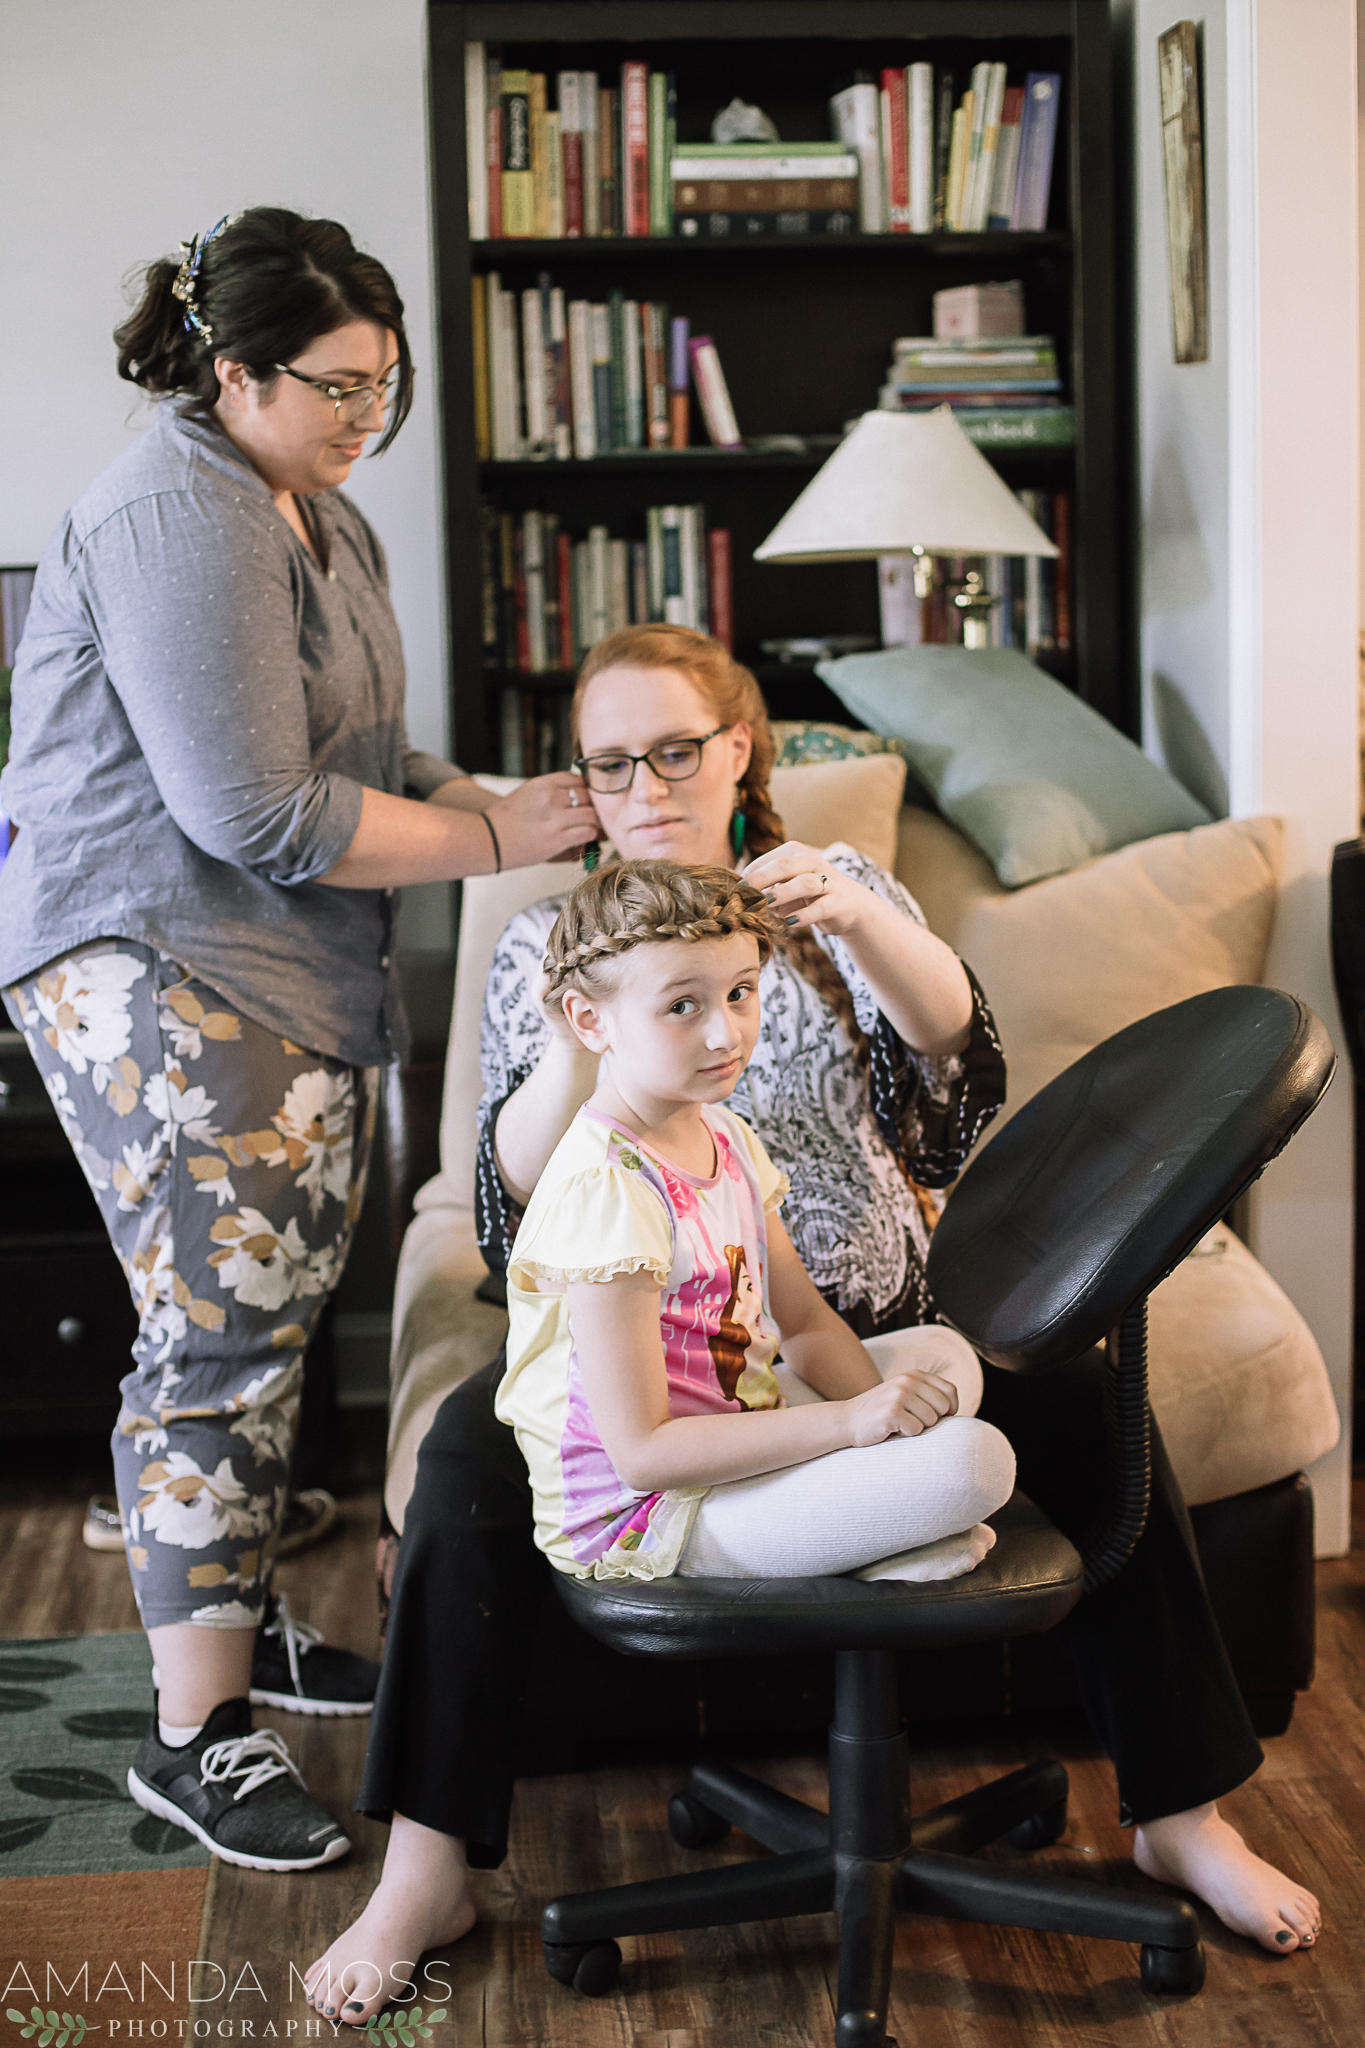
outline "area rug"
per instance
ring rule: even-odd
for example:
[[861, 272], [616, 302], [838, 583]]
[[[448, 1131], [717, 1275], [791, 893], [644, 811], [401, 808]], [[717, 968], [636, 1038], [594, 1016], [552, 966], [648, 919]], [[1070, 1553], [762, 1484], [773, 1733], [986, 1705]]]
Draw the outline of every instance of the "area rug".
[[127, 1793], [127, 1770], [147, 1724], [151, 1703], [151, 1657], [145, 1636], [140, 1632], [0, 1641], [0, 1883], [26, 1878], [205, 1870], [210, 1856], [190, 1834], [144, 1812]]
[[154, 2035], [178, 2041], [177, 2014], [217, 2015], [213, 2003], [189, 2004], [222, 1993], [221, 1974], [208, 1964], [191, 1973], [190, 1962], [205, 1953], [202, 1938], [209, 1915], [206, 1903], [214, 1868], [0, 1878], [0, 2045], [19, 2047], [35, 2006], [85, 2024], [66, 2031], [74, 2038], [91, 2029], [113, 2048]]

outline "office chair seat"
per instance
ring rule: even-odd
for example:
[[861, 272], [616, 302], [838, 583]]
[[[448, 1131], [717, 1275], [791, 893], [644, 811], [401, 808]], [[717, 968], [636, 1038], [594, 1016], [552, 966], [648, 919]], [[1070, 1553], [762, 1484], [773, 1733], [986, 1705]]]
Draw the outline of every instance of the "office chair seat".
[[1023, 1373], [1058, 1366], [1107, 1341], [1110, 1511], [1080, 1555], [1020, 1493], [994, 1519], [999, 1541], [973, 1573], [937, 1584], [864, 1583], [854, 1579], [596, 1581], [557, 1577], [559, 1597], [584, 1629], [627, 1655], [685, 1658], [826, 1649], [834, 1653], [836, 1706], [829, 1751], [830, 1813], [822, 1813], [716, 1762], [700, 1763], [669, 1807], [669, 1828], [684, 1847], [705, 1847], [737, 1823], [776, 1854], [771, 1858], [560, 1899], [546, 1907], [540, 1925], [550, 1974], [590, 1995], [612, 1988], [621, 1962], [615, 1937], [833, 1910], [841, 1917], [836, 2042], [843, 2048], [884, 2048], [896, 1909], [1139, 1943], [1146, 1990], [1195, 1993], [1205, 1973], [1196, 1917], [1184, 1900], [1097, 1888], [1042, 1868], [973, 1861], [972, 1852], [1008, 1834], [1020, 1847], [1046, 1847], [1066, 1826], [1067, 1778], [1061, 1764], [1045, 1759], [923, 1815], [910, 1816], [908, 1746], [897, 1699], [894, 1652], [902, 1647], [1009, 1637], [1055, 1626], [1088, 1591], [1121, 1571], [1145, 1526], [1150, 1468], [1145, 1348], [1146, 1297], [1287, 1143], [1329, 1083], [1336, 1059], [1322, 1023], [1295, 998], [1259, 986], [1217, 989], [1144, 1019], [1093, 1050], [1033, 1098], [968, 1168], [951, 1194], [931, 1244], [927, 1276], [938, 1312], [995, 1364]]

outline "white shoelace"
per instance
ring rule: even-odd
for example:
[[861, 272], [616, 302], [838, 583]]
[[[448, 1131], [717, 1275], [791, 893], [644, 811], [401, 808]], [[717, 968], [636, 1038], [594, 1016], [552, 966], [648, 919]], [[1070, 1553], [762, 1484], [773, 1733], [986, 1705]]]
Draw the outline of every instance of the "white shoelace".
[[276, 1730], [262, 1730], [215, 1743], [206, 1748], [201, 1757], [201, 1781], [206, 1784], [241, 1777], [243, 1781], [233, 1794], [234, 1802], [242, 1800], [272, 1780], [290, 1774], [305, 1791], [306, 1783]]
[[295, 1620], [290, 1613], [284, 1595], [278, 1595], [274, 1620], [264, 1629], [264, 1635], [280, 1637], [284, 1643], [296, 1696], [305, 1697], [299, 1667], [300, 1648], [305, 1655], [310, 1649], [324, 1642], [323, 1633], [312, 1625]]

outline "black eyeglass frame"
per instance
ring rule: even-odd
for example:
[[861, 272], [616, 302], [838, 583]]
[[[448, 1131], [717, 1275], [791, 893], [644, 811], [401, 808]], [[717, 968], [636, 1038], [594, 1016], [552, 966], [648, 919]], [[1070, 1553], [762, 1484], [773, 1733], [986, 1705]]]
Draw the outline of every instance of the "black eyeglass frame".
[[[622, 751], [610, 754], [576, 758], [572, 764], [596, 794], [627, 794], [632, 787], [639, 765], [647, 762], [655, 776], [666, 782], [681, 782], [693, 778], [700, 770], [703, 747], [712, 739], [731, 729], [731, 725], [724, 724], [702, 736], [683, 735], [661, 741], [641, 755], [632, 755]], [[592, 782], [589, 771], [597, 763], [605, 759], [630, 763], [630, 775], [625, 784], [613, 789], [598, 789]], [[696, 763], [683, 774], [666, 774], [652, 757], [663, 749], [681, 745], [696, 746]]]
[[[385, 420], [392, 405], [397, 402], [402, 382], [402, 369], [398, 366], [392, 371], [382, 387], [367, 383], [348, 387], [338, 386], [325, 380], [308, 376], [280, 363], [275, 363], [275, 370], [308, 385], [320, 394], [334, 402], [334, 420], [340, 422], [342, 404], [348, 399], [368, 394], [378, 407], [381, 421]], [[352, 425], [361, 425], [361, 418], [345, 422]]]

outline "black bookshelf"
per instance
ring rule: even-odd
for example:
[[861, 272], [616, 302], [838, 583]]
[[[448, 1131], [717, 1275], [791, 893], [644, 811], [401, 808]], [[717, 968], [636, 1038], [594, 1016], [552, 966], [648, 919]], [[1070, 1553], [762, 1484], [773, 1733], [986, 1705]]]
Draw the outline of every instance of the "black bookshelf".
[[[644, 508], [685, 492], [733, 534], [736, 652], [756, 669], [774, 716], [808, 716], [827, 707], [820, 684], [761, 656], [761, 641], [799, 634], [878, 632], [876, 575], [873, 563], [794, 568], [754, 564], [751, 554], [832, 448], [845, 422], [875, 404], [895, 335], [932, 330], [931, 297], [941, 286], [1022, 277], [1030, 330], [1054, 333], [1076, 422], [1076, 448], [990, 451], [1011, 487], [1069, 488], [1072, 495], [1072, 651], [1048, 665], [1098, 711], [1132, 734], [1138, 720], [1130, 552], [1126, 544], [1128, 438], [1119, 413], [1109, 0], [560, 0], [431, 1], [430, 87], [456, 755], [469, 767], [497, 767], [497, 690], [511, 680], [548, 695], [564, 689], [564, 676], [511, 677], [481, 665], [479, 498], [503, 511], [556, 510], [579, 532], [601, 521], [615, 534], [639, 534]], [[785, 140], [826, 139], [828, 97], [856, 71], [926, 59], [965, 72], [981, 57], [1063, 74], [1063, 99], [1048, 227], [1044, 232], [779, 238], [737, 244], [676, 238], [470, 241], [466, 173], [463, 45], [473, 39], [501, 48], [505, 61], [545, 72], [590, 67], [609, 77], [629, 55], [676, 74], [679, 143], [706, 139], [712, 114], [736, 93], [765, 107]], [[586, 462], [478, 462], [474, 437], [470, 278], [495, 270], [508, 290], [533, 284], [541, 271], [593, 299], [626, 282], [632, 297], [661, 299], [715, 337], [744, 435], [811, 435], [807, 450], [623, 452]]]

